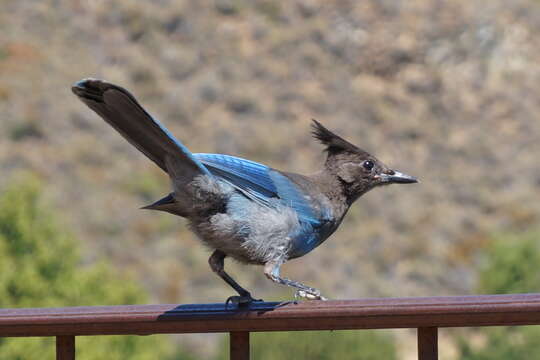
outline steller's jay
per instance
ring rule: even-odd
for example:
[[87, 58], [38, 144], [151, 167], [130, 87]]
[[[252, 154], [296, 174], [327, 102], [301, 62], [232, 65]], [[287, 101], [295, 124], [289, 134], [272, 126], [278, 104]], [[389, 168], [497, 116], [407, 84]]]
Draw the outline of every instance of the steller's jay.
[[172, 183], [172, 192], [160, 200], [143, 208], [168, 212], [188, 219], [191, 228], [213, 252], [209, 259], [210, 268], [240, 294], [226, 300], [242, 305], [254, 301], [250, 293], [224, 271], [224, 259], [229, 256], [243, 263], [263, 265], [265, 275], [274, 282], [296, 288], [295, 296], [325, 300], [319, 290], [280, 276], [280, 267], [285, 261], [306, 255], [328, 238], [339, 226], [351, 204], [366, 192], [378, 186], [396, 183], [416, 183], [416, 178], [391, 169], [372, 155], [331, 132], [314, 119], [311, 133], [326, 147], [327, 157], [322, 170], [310, 176], [280, 171], [256, 162], [222, 154], [192, 153], [138, 103], [134, 96], [122, 87], [98, 79], [83, 79], [72, 86], [73, 93], [169, 175]]

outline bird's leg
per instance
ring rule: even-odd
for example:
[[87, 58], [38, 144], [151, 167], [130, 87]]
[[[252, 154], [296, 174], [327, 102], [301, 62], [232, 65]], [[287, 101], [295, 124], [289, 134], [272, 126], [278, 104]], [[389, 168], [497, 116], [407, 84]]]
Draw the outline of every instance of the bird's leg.
[[224, 271], [224, 261], [226, 254], [219, 250], [215, 250], [210, 257], [208, 261], [211, 269], [218, 275], [229, 285], [238, 292], [239, 296], [230, 296], [226, 301], [226, 305], [230, 302], [240, 305], [248, 304], [253, 301], [262, 301], [261, 299], [257, 300], [252, 297], [249, 291], [246, 290], [242, 287], [229, 275]]
[[277, 261], [271, 261], [265, 264], [264, 271], [265, 275], [271, 280], [277, 283], [289, 286], [297, 289], [294, 297], [300, 297], [305, 298], [311, 300], [328, 300], [320, 294], [320, 290], [307, 286], [299, 282], [295, 281], [285, 278], [280, 277], [280, 267], [283, 263], [282, 259]]

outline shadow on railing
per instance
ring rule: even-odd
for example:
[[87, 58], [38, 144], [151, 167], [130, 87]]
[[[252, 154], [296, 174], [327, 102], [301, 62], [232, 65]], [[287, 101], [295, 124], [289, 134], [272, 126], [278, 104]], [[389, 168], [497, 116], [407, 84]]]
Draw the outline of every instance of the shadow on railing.
[[540, 294], [517, 294], [513, 295], [498, 295], [410, 298], [390, 298], [330, 301], [311, 301], [295, 303], [260, 302], [244, 308], [229, 304], [149, 305], [19, 309], [0, 309], [0, 337], [56, 336], [57, 360], [75, 360], [75, 336], [108, 335], [148, 335], [153, 334], [229, 332], [231, 359], [238, 360], [249, 359], [249, 332], [320, 330], [418, 328], [418, 358], [422, 360], [437, 359], [437, 327], [450, 327], [540, 325]]

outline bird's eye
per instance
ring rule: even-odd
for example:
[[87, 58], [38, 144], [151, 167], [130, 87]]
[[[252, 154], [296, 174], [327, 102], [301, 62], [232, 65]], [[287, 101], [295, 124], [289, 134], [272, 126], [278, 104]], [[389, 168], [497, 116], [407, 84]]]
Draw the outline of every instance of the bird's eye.
[[362, 165], [366, 170], [371, 171], [374, 166], [374, 163], [372, 161], [368, 160], [367, 160], [363, 162]]

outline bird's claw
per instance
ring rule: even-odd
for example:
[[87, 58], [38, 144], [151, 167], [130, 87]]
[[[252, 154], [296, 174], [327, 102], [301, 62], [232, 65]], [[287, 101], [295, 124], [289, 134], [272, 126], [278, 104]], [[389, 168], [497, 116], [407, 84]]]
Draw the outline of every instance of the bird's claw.
[[313, 289], [305, 290], [297, 290], [295, 293], [295, 299], [302, 298], [309, 300], [320, 300], [324, 301], [328, 300], [328, 299], [321, 295], [320, 291], [312, 288]]
[[248, 306], [250, 303], [255, 302], [261, 302], [264, 300], [260, 299], [255, 299], [250, 295], [246, 295], [248, 296], [231, 296], [226, 300], [225, 305], [227, 308], [229, 303], [235, 304], [239, 307]]

